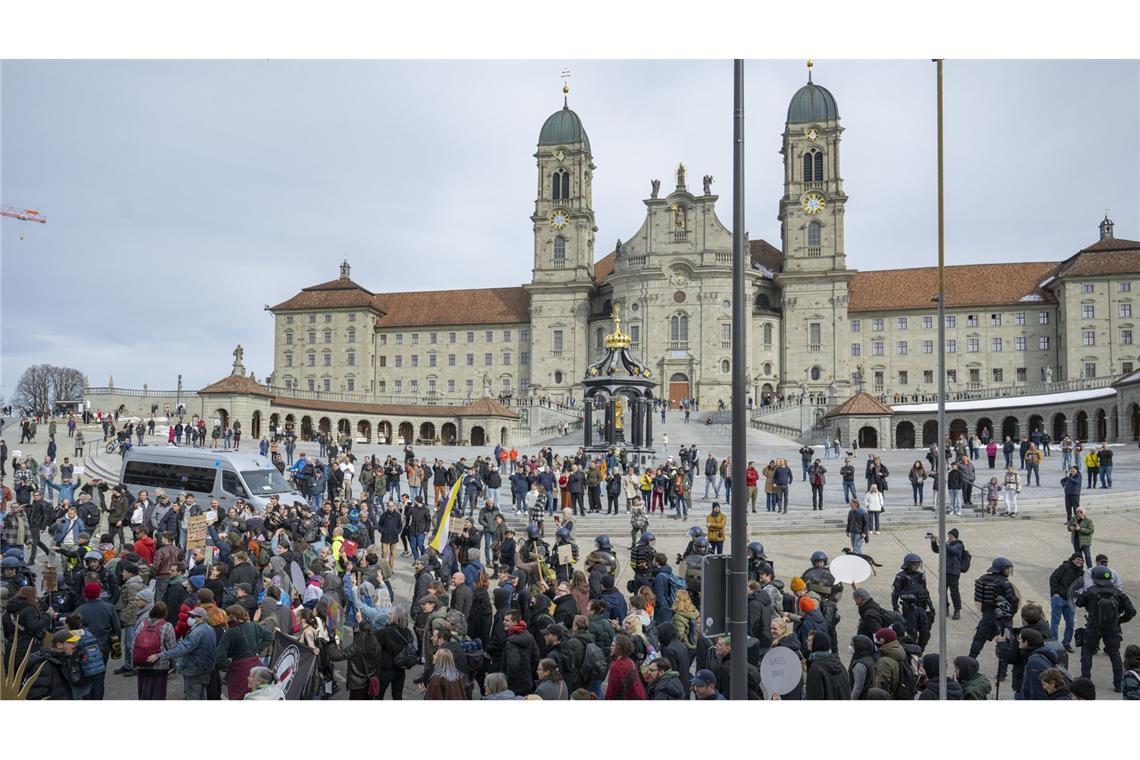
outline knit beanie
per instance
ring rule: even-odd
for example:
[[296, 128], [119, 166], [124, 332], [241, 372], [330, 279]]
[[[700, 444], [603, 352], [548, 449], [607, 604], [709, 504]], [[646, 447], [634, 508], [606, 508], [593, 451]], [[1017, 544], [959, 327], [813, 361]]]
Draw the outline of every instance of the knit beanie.
[[85, 599], [92, 601], [100, 597], [102, 589], [99, 583], [93, 581], [85, 584], [83, 591], [83, 595]]
[[885, 627], [876, 631], [874, 635], [874, 640], [877, 645], [881, 646], [887, 643], [897, 641], [897, 636], [895, 630]]
[[807, 596], [799, 598], [799, 607], [800, 611], [806, 613], [815, 610], [817, 607], [815, 600]]
[[800, 592], [806, 590], [806, 584], [800, 576], [793, 576], [790, 582], [790, 588], [793, 593]]

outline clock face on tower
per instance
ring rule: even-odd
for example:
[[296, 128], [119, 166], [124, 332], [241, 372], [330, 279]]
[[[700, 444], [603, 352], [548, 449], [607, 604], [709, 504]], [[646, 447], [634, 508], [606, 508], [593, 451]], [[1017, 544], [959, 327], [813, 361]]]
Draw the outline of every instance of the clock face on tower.
[[824, 209], [825, 203], [824, 197], [819, 192], [810, 192], [804, 196], [801, 204], [804, 211], [809, 215], [817, 215]]
[[815, 127], [809, 127], [804, 133], [806, 137], [810, 140], [814, 141], [818, 138], [819, 134]]
[[568, 220], [568, 213], [565, 209], [557, 208], [551, 211], [549, 215], [549, 224], [556, 230], [560, 230], [567, 226]]
[[554, 156], [558, 162], [563, 162], [566, 156], [565, 151], [560, 148], [555, 151]]

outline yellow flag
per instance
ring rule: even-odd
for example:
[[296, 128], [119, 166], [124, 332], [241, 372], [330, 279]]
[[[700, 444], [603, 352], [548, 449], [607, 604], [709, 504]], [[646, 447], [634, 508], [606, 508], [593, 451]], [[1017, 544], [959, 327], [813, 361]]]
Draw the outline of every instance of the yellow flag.
[[439, 517], [438, 523], [429, 545], [437, 551], [442, 551], [442, 548], [447, 539], [449, 521], [452, 510], [456, 503], [463, 480], [463, 476], [458, 476], [450, 492], [446, 505], [442, 513]]

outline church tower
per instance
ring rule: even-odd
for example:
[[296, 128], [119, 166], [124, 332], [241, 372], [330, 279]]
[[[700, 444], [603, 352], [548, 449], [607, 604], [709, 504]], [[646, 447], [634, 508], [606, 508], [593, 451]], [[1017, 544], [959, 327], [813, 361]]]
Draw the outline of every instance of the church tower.
[[537, 163], [537, 194], [531, 219], [534, 237], [534, 263], [531, 283], [526, 286], [531, 298], [531, 385], [549, 397], [565, 399], [581, 381], [587, 364], [587, 326], [590, 296], [594, 288], [594, 250], [596, 226], [592, 203], [592, 177], [594, 169], [589, 139], [578, 115], [568, 107], [568, 87], [563, 86], [564, 106], [547, 119], [541, 129], [535, 156]]
[[808, 83], [797, 91], [790, 102], [781, 151], [784, 157], [784, 191], [779, 207], [784, 265], [776, 279], [783, 292], [782, 391], [795, 392], [804, 387], [808, 392], [824, 392], [841, 400], [850, 394], [852, 376], [847, 348], [847, 315], [848, 283], [855, 273], [846, 268], [843, 227], [846, 198], [840, 173], [840, 138], [842, 131], [836, 102], [830, 91], [812, 82], [812, 62], [808, 61]]

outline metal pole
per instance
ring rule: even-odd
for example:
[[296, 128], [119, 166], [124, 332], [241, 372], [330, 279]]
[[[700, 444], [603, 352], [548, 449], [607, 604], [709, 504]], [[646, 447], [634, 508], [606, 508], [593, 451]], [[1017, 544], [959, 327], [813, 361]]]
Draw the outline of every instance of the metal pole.
[[729, 597], [731, 601], [729, 628], [733, 643], [730, 665], [731, 687], [730, 700], [747, 700], [747, 489], [743, 487], [746, 475], [746, 389], [745, 384], [747, 307], [749, 303], [745, 288], [745, 241], [744, 194], [745, 180], [744, 157], [744, 122], [743, 59], [735, 59], [734, 65], [733, 243], [732, 407], [731, 474], [734, 485], [731, 512], [731, 567], [729, 579]]
[[947, 700], [947, 622], [946, 618], [947, 600], [946, 569], [947, 565], [946, 538], [946, 504], [948, 468], [942, 449], [946, 438], [945, 397], [946, 370], [945, 363], [945, 291], [944, 272], [945, 266], [944, 233], [943, 140], [943, 59], [935, 59], [937, 72], [937, 201], [938, 223], [938, 286], [939, 382], [938, 405], [939, 462], [942, 475], [939, 479], [937, 510], [938, 529], [937, 538], [943, 548], [938, 555], [939, 599], [937, 612], [939, 656], [939, 700]]

